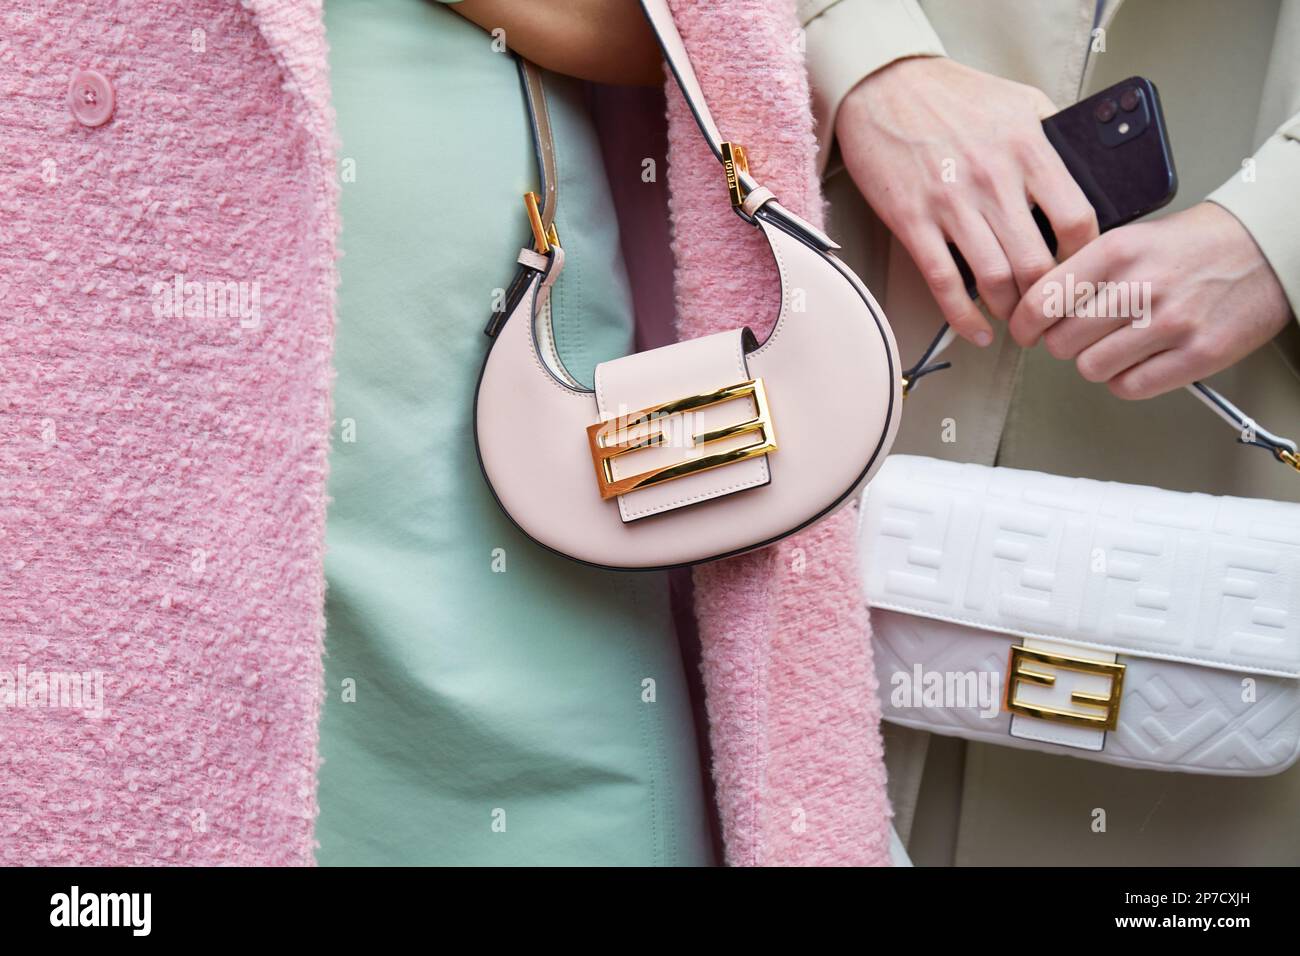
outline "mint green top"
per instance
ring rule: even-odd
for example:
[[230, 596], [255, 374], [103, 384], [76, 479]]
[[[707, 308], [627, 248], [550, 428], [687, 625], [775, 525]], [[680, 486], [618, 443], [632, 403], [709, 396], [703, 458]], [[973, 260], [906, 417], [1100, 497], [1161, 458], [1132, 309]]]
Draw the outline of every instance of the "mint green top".
[[[712, 864], [696, 738], [663, 575], [599, 572], [550, 554], [523, 537], [497, 509], [479, 471], [473, 439], [473, 396], [488, 340], [481, 332], [528, 233], [521, 194], [539, 186], [515, 62], [486, 33], [448, 9], [418, 0], [327, 0], [326, 15], [341, 146], [343, 249], [336, 346], [335, 435], [329, 491], [326, 703], [321, 724], [319, 860], [322, 864]], [[590, 381], [594, 365], [631, 348], [630, 306], [604, 174], [577, 86], [555, 81], [550, 87], [563, 185], [558, 226], [568, 257], [553, 298], [560, 353], [577, 378]]]

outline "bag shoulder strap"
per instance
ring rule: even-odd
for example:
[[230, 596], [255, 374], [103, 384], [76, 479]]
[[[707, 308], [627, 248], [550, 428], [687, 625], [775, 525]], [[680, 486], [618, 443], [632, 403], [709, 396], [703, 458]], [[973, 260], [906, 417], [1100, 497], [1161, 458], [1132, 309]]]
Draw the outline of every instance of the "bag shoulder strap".
[[710, 111], [681, 36], [676, 27], [666, 0], [640, 0], [642, 9], [659, 43], [671, 73], [713, 154], [723, 166], [734, 210], [748, 222], [757, 226], [759, 210], [763, 211], [764, 217], [776, 221], [822, 251], [829, 251], [839, 248], [826, 234], [781, 205], [771, 191], [761, 186], [750, 173], [745, 147], [724, 139]]
[[[1196, 381], [1184, 387], [1237, 432], [1239, 444], [1261, 448], [1271, 453], [1277, 461], [1300, 472], [1300, 453], [1294, 440], [1278, 436], [1265, 429], [1216, 390], [1202, 382]], [[951, 362], [936, 362], [937, 357], [957, 338], [955, 331], [945, 323], [924, 351], [920, 359], [903, 373], [903, 394], [905, 399], [919, 379], [933, 372], [951, 367]]]
[[541, 69], [523, 57], [517, 56], [527, 115], [537, 163], [541, 194], [528, 192], [523, 197], [532, 233], [532, 243], [522, 246], [518, 260], [518, 267], [501, 303], [492, 311], [483, 333], [490, 338], [495, 338], [506, 320], [526, 293], [532, 278], [538, 274], [548, 275], [552, 282], [559, 274], [559, 268], [553, 268], [554, 260], [562, 254], [555, 222], [559, 198], [559, 180], [552, 126]]
[[[781, 205], [770, 190], [760, 185], [750, 173], [744, 147], [722, 139], [708, 106], [681, 37], [665, 0], [641, 0], [642, 9], [663, 51], [667, 64], [712, 152], [723, 166], [734, 210], [746, 221], [757, 226], [760, 217], [776, 223], [826, 253], [839, 247], [826, 234]], [[541, 194], [527, 193], [524, 198], [533, 235], [533, 245], [521, 251], [518, 270], [506, 293], [503, 307], [493, 312], [483, 332], [494, 338], [536, 274], [556, 273], [550, 264], [561, 245], [555, 226], [559, 187], [553, 131], [540, 68], [521, 56], [517, 57], [541, 184]]]
[[540, 68], [526, 59], [519, 57], [519, 66], [535, 150], [538, 159], [541, 193], [538, 215], [542, 227], [541, 232], [543, 239], [554, 234], [554, 222], [558, 205], [558, 176], [552, 126]]

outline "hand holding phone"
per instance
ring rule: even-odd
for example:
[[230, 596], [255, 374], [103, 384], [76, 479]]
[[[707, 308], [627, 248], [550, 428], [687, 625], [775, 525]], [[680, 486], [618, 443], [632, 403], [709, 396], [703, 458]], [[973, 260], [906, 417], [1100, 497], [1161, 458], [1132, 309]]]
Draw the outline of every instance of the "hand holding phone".
[[1041, 90], [969, 67], [944, 57], [917, 57], [898, 61], [871, 74], [844, 98], [836, 115], [835, 136], [843, 163], [866, 200], [914, 261], [947, 320], [964, 339], [984, 345], [993, 340], [993, 328], [969, 296], [947, 243], [952, 239], [972, 263], [985, 304], [995, 317], [1007, 319], [1024, 289], [1055, 264], [1029, 211], [1038, 204], [1057, 229], [1065, 252], [1080, 248], [1098, 234], [1092, 207], [1044, 135], [1041, 121], [1056, 108]]
[[[1130, 77], [1045, 119], [1042, 124], [1045, 135], [1096, 212], [1099, 231], [1104, 233], [1167, 205], [1177, 193], [1177, 175], [1155, 84], [1142, 77]], [[971, 298], [978, 296], [975, 277], [955, 246], [949, 245]], [[1046, 216], [1035, 206], [1033, 216], [1052, 254], [1057, 254], [1057, 242]]]

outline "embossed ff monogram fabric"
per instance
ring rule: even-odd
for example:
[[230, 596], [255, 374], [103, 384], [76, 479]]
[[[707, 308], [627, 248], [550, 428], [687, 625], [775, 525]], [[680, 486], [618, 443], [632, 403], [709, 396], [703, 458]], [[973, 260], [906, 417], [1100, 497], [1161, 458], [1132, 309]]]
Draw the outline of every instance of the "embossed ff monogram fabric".
[[[881, 646], [878, 670], [888, 720], [934, 731], [1148, 767], [1234, 774], [1279, 773], [1296, 759], [1300, 722], [1300, 506], [1264, 500], [1218, 497], [895, 455], [870, 487], [864, 508], [862, 547], [873, 556], [864, 575]], [[1006, 712], [1006, 700], [1024, 700], [1020, 687], [1007, 688], [1011, 646], [1063, 653], [1072, 663], [1031, 667], [1029, 684], [1040, 684], [1039, 701], [1059, 714], [1044, 720]], [[1003, 705], [994, 716], [952, 698], [940, 685], [966, 674], [997, 675]], [[1119, 698], [1110, 706], [1097, 700], [1111, 686], [1103, 680], [1093, 692], [1070, 691], [1065, 671], [1089, 671], [1089, 660], [1123, 664]], [[914, 694], [889, 694], [899, 675], [935, 686], [931, 707]], [[1026, 731], [1037, 725], [1054, 725], [1054, 735]], [[1091, 729], [1070, 715], [1096, 715]]]

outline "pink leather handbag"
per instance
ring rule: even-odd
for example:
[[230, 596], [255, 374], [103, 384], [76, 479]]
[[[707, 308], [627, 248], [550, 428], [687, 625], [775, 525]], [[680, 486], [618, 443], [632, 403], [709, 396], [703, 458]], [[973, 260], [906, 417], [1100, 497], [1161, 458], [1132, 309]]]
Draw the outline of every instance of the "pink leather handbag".
[[507, 307], [487, 330], [492, 339], [476, 395], [476, 440], [483, 473], [502, 509], [524, 533], [547, 548], [582, 562], [614, 569], [659, 569], [711, 561], [768, 545], [817, 521], [849, 502], [883, 463], [897, 430], [902, 399], [900, 366], [894, 338], [882, 311], [860, 279], [833, 255], [836, 243], [781, 205], [749, 173], [742, 147], [722, 140], [664, 0], [641, 0], [671, 69], [724, 173], [735, 211], [765, 236], [782, 281], [777, 323], [762, 344], [744, 327], [604, 362], [595, 368], [594, 389], [584, 389], [562, 365], [554, 346], [546, 295], [563, 267], [563, 253], [553, 229], [555, 180], [547, 115], [535, 69], [524, 69], [545, 200], [526, 196], [535, 245], [520, 252], [521, 273], [507, 295]]

